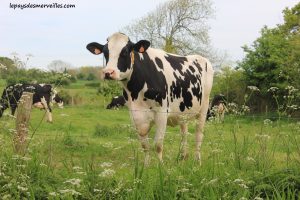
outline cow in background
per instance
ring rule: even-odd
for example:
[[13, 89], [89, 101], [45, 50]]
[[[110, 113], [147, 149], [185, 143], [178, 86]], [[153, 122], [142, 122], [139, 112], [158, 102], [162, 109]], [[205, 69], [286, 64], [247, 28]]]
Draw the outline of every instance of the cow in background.
[[213, 69], [209, 60], [198, 55], [182, 56], [171, 54], [159, 49], [149, 48], [150, 42], [146, 40], [141, 40], [136, 43], [131, 42], [129, 37], [121, 33], [115, 33], [107, 39], [107, 43], [103, 45], [93, 42], [87, 45], [87, 49], [92, 53], [97, 55], [103, 53], [106, 60], [107, 64], [102, 73], [103, 78], [107, 79], [120, 81], [123, 87], [123, 95], [130, 112], [131, 119], [138, 133], [143, 148], [146, 154], [145, 159], [146, 165], [149, 160], [149, 151], [150, 147], [148, 139], [149, 130], [154, 123], [156, 125], [155, 144], [159, 160], [162, 161], [163, 143], [167, 124], [173, 126], [180, 125], [182, 136], [181, 148], [183, 157], [187, 157], [187, 145], [188, 121], [196, 119], [196, 151], [195, 158], [200, 161], [201, 156], [200, 149], [203, 138], [203, 131], [209, 103], [209, 96], [211, 91], [213, 80]]
[[11, 85], [6, 87], [3, 92], [0, 101], [0, 118], [3, 114], [4, 110], [6, 110], [9, 106], [11, 110], [11, 114], [14, 115], [18, 105], [18, 101], [19, 101], [24, 91], [25, 92], [29, 92], [33, 93], [33, 106], [41, 109], [45, 109], [47, 113], [47, 120], [48, 122], [52, 122], [52, 110], [50, 106], [50, 103], [57, 103], [60, 108], [64, 107], [63, 106], [63, 99], [58, 96], [57, 92], [53, 89], [51, 85], [47, 84], [14, 84], [16, 85]]
[[124, 97], [122, 96], [117, 96], [113, 98], [112, 97], [111, 103], [107, 105], [106, 109], [116, 109], [120, 107], [123, 107], [124, 106], [126, 102]]
[[224, 118], [225, 112], [227, 112], [228, 111], [227, 106], [227, 101], [226, 97], [222, 94], [218, 94], [216, 95], [215, 95], [211, 103], [210, 107], [208, 111], [207, 118], [208, 119], [212, 117], [215, 118], [216, 121], [220, 123], [220, 122], [224, 122]]

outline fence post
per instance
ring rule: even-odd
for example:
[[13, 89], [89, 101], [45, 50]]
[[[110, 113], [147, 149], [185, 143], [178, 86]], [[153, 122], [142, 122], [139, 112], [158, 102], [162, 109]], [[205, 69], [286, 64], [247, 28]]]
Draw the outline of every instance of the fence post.
[[18, 106], [16, 120], [16, 133], [14, 137], [14, 146], [15, 152], [21, 154], [25, 153], [27, 134], [28, 136], [29, 127], [28, 129], [30, 117], [33, 99], [33, 93], [25, 92], [23, 92], [23, 94], [19, 101]]

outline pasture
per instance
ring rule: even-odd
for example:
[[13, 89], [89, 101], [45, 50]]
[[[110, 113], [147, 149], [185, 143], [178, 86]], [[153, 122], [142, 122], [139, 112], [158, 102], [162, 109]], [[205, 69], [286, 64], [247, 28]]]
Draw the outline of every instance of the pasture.
[[[135, 131], [130, 122], [128, 110], [124, 108], [117, 110], [104, 109], [111, 99], [96, 94], [96, 88], [85, 86], [85, 81], [80, 81], [63, 89], [80, 99], [76, 105], [68, 105], [63, 109], [53, 108], [53, 124], [46, 123], [43, 119], [44, 111], [33, 109], [31, 117], [28, 152], [25, 156], [14, 155], [12, 141], [15, 125], [15, 119], [5, 114], [0, 120], [0, 199], [159, 199], [163, 200], [168, 199], [299, 199], [300, 193], [300, 125], [299, 119], [283, 118], [279, 120], [268, 116], [244, 116], [226, 115], [224, 124], [211, 121], [206, 123], [202, 148], [202, 165], [194, 161], [194, 124], [190, 123], [188, 140], [189, 148], [189, 160], [181, 160], [179, 152], [181, 136], [179, 132], [179, 127], [172, 128], [168, 127], [164, 142], [164, 163], [159, 163], [153, 146], [154, 129], [151, 130], [150, 141], [152, 145], [150, 166], [143, 166], [143, 153]], [[0, 87], [1, 93], [5, 82], [0, 80]]]

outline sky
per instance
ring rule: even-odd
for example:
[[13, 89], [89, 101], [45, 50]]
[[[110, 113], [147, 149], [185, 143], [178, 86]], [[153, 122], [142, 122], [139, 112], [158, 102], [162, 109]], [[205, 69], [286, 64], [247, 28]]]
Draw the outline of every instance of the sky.
[[[115, 32], [120, 31], [123, 27], [144, 16], [149, 12], [154, 10], [160, 4], [168, 0], [125, 0], [127, 1], [115, 0], [103, 1], [97, 0], [0, 0], [0, 56], [3, 56], [12, 58], [12, 53], [17, 52], [23, 61], [28, 53], [33, 55], [28, 62], [28, 67], [35, 67], [44, 69], [54, 60], [62, 60], [70, 64], [75, 67], [84, 66], [97, 66], [102, 65], [102, 56], [95, 56], [89, 53], [84, 46], [90, 42], [98, 42], [104, 44], [108, 36]], [[260, 36], [260, 31], [263, 26], [273, 27], [277, 24], [283, 23], [282, 10], [286, 7], [293, 7], [299, 0], [212, 0], [215, 13], [214, 18], [209, 21], [210, 27], [210, 34], [212, 45], [221, 52], [226, 52], [230, 60], [234, 61], [241, 60], [244, 56], [241, 46], [246, 45], [251, 45], [256, 38]], [[50, 3], [67, 4], [74, 4], [76, 8], [38, 8], [16, 9], [10, 8], [10, 4], [29, 4], [27, 3], [52, 4]]]

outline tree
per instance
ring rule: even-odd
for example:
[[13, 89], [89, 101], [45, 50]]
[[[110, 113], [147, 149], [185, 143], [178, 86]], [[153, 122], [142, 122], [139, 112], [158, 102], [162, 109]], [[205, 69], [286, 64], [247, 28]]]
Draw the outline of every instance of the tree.
[[66, 71], [68, 69], [72, 68], [72, 65], [69, 63], [65, 62], [61, 60], [55, 60], [51, 62], [47, 67], [50, 71], [53, 71], [62, 73]]
[[269, 89], [272, 87], [278, 88], [282, 98], [276, 100], [281, 104], [285, 102], [284, 96], [286, 96], [287, 90], [290, 86], [300, 89], [300, 10], [300, 2], [297, 5], [290, 9], [286, 8], [283, 12], [284, 16], [284, 23], [276, 26], [275, 28], [264, 27], [261, 31], [261, 36], [255, 40], [251, 47], [245, 46], [243, 48], [246, 54], [245, 58], [239, 63], [239, 67], [243, 69], [245, 76], [247, 85], [254, 85], [261, 89], [262, 97], [270, 104], [276, 104], [269, 99], [273, 99]]
[[124, 32], [137, 41], [141, 39], [146, 39], [150, 41], [153, 46], [164, 49], [166, 51], [172, 53], [186, 54], [191, 53], [200, 53], [205, 56], [209, 54], [210, 47], [209, 46], [208, 26], [207, 22], [212, 16], [213, 12], [210, 0], [172, 0], [162, 4], [161, 4], [154, 10], [141, 19], [136, 21], [132, 24], [124, 28]]
[[261, 36], [253, 43], [252, 47], [244, 46], [243, 48], [246, 54], [245, 57], [239, 65], [243, 70], [244, 68], [248, 84], [257, 86], [265, 92], [271, 87], [277, 87], [282, 89], [290, 85], [299, 88], [300, 86], [300, 29], [300, 2], [293, 9], [286, 9], [283, 11], [284, 15], [284, 24], [278, 26], [273, 28], [264, 27], [261, 32]]

